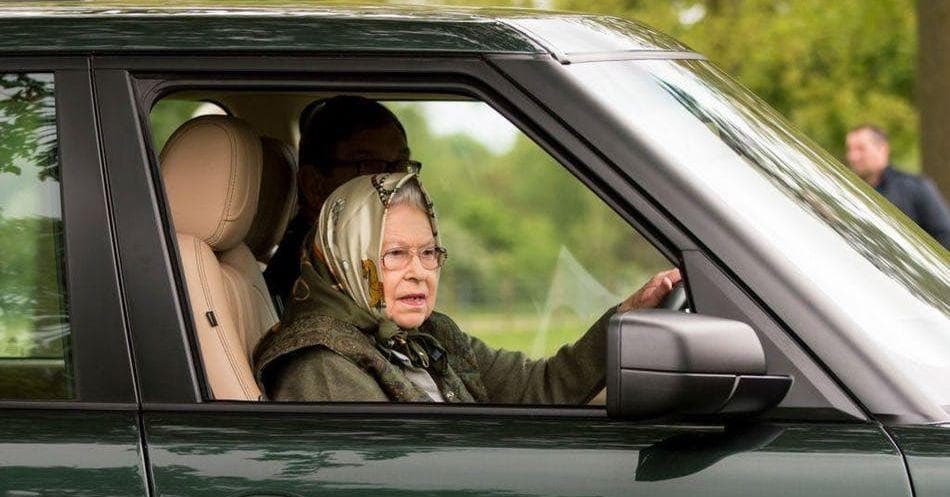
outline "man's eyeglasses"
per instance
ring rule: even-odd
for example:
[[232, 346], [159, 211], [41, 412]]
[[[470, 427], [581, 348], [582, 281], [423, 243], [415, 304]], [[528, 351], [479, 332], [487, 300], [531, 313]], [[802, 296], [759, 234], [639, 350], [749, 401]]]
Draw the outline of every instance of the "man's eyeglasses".
[[413, 256], [417, 256], [423, 268], [430, 270], [434, 270], [442, 266], [447, 258], [447, 250], [439, 246], [431, 246], [419, 249], [411, 248], [397, 248], [391, 249], [383, 253], [381, 259], [381, 263], [384, 269], [391, 270], [400, 270], [405, 268], [411, 261]]
[[392, 161], [369, 159], [361, 159], [359, 160], [335, 160], [332, 164], [334, 169], [339, 169], [348, 168], [357, 175], [388, 173], [398, 173], [402, 172], [413, 173], [420, 173], [422, 165], [419, 161], [404, 159]]

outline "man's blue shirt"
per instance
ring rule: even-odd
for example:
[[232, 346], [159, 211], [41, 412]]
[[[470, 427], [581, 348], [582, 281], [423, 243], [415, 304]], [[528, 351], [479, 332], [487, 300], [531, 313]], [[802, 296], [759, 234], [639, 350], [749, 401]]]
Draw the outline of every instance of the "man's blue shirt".
[[946, 248], [950, 249], [950, 212], [940, 193], [930, 179], [901, 172], [889, 165], [884, 171], [880, 183], [874, 188], [938, 241]]

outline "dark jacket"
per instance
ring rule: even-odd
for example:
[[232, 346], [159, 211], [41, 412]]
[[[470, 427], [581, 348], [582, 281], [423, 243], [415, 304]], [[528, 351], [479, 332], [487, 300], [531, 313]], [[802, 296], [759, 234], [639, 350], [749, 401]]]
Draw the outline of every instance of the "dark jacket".
[[[610, 309], [576, 343], [562, 347], [555, 355], [547, 359], [533, 360], [520, 352], [493, 349], [480, 340], [464, 333], [447, 316], [435, 313], [420, 327], [420, 331], [431, 335], [441, 343], [446, 353], [444, 364], [431, 367], [429, 371], [447, 402], [470, 402], [577, 405], [586, 403], [604, 387], [607, 326], [616, 309]], [[286, 329], [275, 327], [260, 343], [255, 354], [255, 375], [269, 399], [280, 401], [380, 401], [427, 402], [430, 398], [410, 382], [401, 368], [388, 361], [380, 352], [370, 335], [346, 323], [324, 316], [307, 316], [298, 327]]]
[[950, 249], [950, 212], [940, 193], [932, 182], [927, 178], [904, 173], [897, 170], [892, 166], [888, 166], [883, 173], [881, 182], [874, 188], [938, 241], [946, 248]]
[[301, 251], [314, 222], [306, 216], [299, 214], [290, 221], [283, 237], [263, 274], [267, 287], [275, 302], [278, 312], [282, 313], [289, 300], [289, 296], [295, 282], [300, 275]]

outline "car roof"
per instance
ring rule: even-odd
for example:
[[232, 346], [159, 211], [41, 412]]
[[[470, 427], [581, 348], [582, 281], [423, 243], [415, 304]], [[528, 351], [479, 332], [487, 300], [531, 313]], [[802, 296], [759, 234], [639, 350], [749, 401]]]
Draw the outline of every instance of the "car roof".
[[247, 1], [216, 2], [200, 1], [168, 7], [149, 0], [132, 2], [73, 1], [69, 2], [8, 2], [0, 6], [0, 53], [26, 54], [178, 52], [279, 53], [337, 52], [400, 53], [551, 54], [662, 51], [686, 52], [690, 49], [651, 28], [629, 20], [601, 16], [520, 9], [483, 9], [349, 5], [331, 5], [303, 2], [282, 2], [259, 7]]

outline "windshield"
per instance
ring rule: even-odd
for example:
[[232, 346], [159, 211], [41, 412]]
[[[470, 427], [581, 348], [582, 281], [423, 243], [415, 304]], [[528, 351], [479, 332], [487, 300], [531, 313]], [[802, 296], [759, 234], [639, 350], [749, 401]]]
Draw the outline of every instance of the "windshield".
[[[887, 362], [943, 405], [950, 405], [950, 257], [946, 250], [834, 158], [810, 142], [770, 108], [705, 60], [641, 60], [573, 64], [567, 70], [596, 98], [636, 134], [653, 149], [663, 151], [679, 171], [702, 177], [711, 195], [765, 235], [770, 250], [780, 253], [856, 323], [863, 342], [870, 342], [888, 358]], [[775, 202], [775, 191], [785, 199]], [[749, 189], [749, 184], [761, 184], [765, 186]]]

